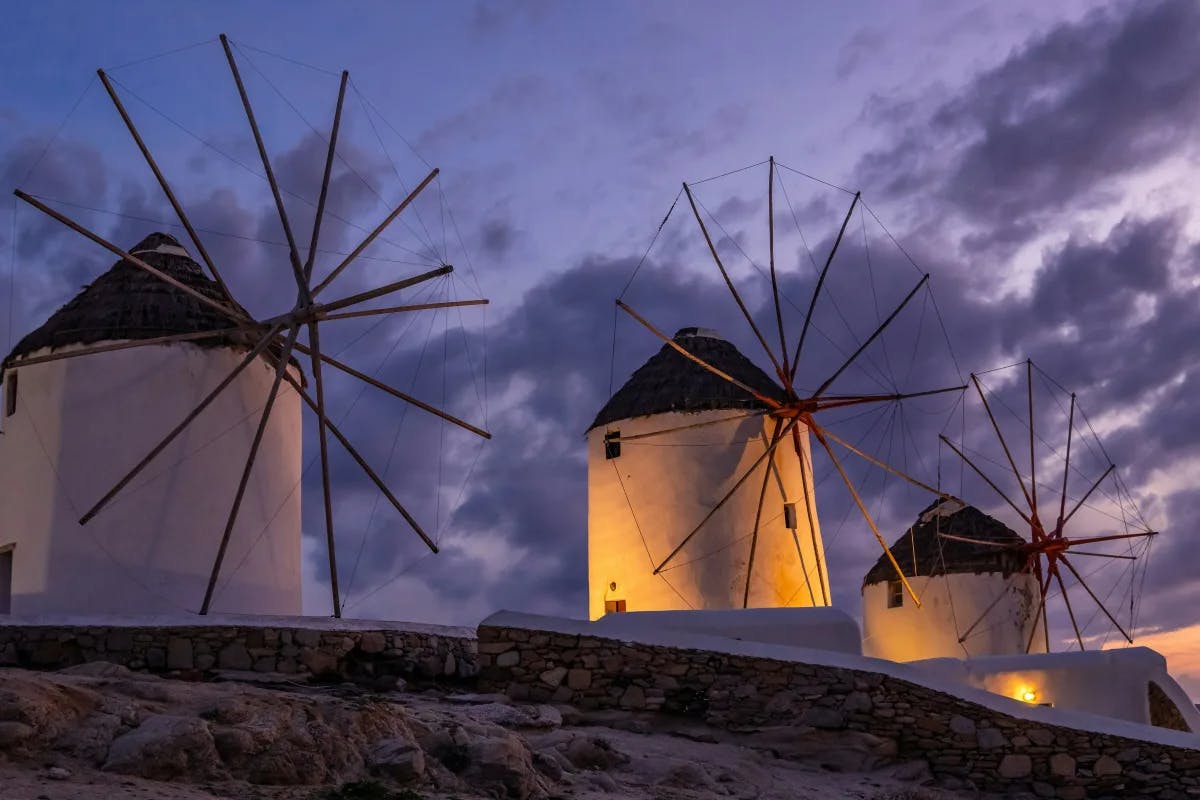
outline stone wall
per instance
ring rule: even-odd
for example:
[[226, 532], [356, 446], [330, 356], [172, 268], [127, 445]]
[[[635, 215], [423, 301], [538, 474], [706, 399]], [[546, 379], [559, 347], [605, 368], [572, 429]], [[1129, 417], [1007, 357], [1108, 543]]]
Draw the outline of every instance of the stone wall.
[[308, 626], [296, 618], [258, 621], [224, 621], [210, 625], [178, 624], [109, 624], [19, 623], [0, 626], [0, 665], [50, 670], [90, 661], [114, 662], [135, 670], [201, 672], [217, 669], [305, 675], [331, 679], [386, 679], [397, 677], [445, 680], [472, 678], [477, 672], [475, 639], [471, 629], [430, 626], [376, 627], [322, 620]]
[[[653, 710], [692, 716], [728, 729], [798, 724], [820, 728], [865, 731], [894, 741], [898, 759], [924, 759], [938, 778], [953, 785], [1058, 798], [1138, 797], [1183, 798], [1200, 796], [1200, 750], [1192, 749], [1200, 738], [1117, 721], [1109, 729], [1147, 732], [1153, 741], [1024, 719], [977, 702], [879, 672], [703, 650], [634, 643], [569, 632], [485, 623], [479, 627], [480, 689], [506, 692], [516, 699], [563, 702], [586, 708]], [[1033, 715], [1068, 720], [1073, 715], [1062, 711]]]

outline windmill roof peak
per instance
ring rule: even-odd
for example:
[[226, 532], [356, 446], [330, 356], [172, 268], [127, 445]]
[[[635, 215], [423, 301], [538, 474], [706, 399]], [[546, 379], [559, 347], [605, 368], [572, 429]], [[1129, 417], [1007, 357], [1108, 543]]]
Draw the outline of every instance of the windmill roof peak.
[[[629, 379], [608, 401], [598, 413], [589, 430], [620, 420], [669, 412], [693, 412], [728, 409], [767, 409], [762, 401], [682, 355], [671, 344], [664, 344], [657, 353], [633, 373]], [[676, 332], [673, 342], [697, 357], [728, 374], [765, 396], [783, 400], [784, 392], [770, 377], [715, 331], [700, 327], [683, 327]]]

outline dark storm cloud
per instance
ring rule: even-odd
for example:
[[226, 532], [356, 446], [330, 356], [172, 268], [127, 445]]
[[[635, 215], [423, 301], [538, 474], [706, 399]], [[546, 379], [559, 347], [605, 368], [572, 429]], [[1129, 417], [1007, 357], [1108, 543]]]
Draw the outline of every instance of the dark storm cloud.
[[484, 222], [480, 229], [478, 236], [479, 246], [484, 256], [491, 260], [499, 260], [504, 258], [513, 246], [520, 233], [508, 219], [493, 218]]
[[1096, 193], [1116, 190], [1111, 181], [1156, 163], [1186, 147], [1200, 115], [1200, 50], [1193, 46], [1200, 36], [1200, 8], [1187, 0], [1128, 4], [1092, 12], [1078, 23], [1061, 25], [1025, 45], [999, 66], [975, 78], [962, 90], [909, 122], [894, 145], [864, 158], [859, 171], [862, 184], [895, 195], [917, 190], [938, 194], [984, 225], [1023, 219], [1066, 206], [1086, 205], [1097, 201]]

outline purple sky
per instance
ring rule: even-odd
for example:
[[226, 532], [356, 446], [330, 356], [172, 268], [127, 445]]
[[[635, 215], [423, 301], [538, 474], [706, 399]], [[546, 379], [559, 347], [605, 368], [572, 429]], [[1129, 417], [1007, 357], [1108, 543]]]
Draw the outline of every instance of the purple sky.
[[[1079, 396], [1152, 525], [1167, 532], [1152, 553], [1139, 619], [1178, 671], [1200, 676], [1188, 543], [1200, 496], [1189, 480], [1200, 454], [1195, 416], [1199, 229], [1191, 211], [1200, 95], [1200, 9], [1185, 1], [1135, 4], [1035, 3], [864, 3], [832, 10], [794, 3], [418, 4], [208, 4], [187, 6], [38, 3], [10, 9], [2, 33], [0, 103], [0, 172], [4, 184], [69, 203], [60, 208], [126, 246], [172, 217], [93, 74], [109, 67], [137, 122], [192, 215], [240, 295], [256, 310], [280, 310], [289, 275], [274, 212], [216, 37], [222, 31], [234, 40], [299, 236], [305, 240], [323, 158], [325, 133], [341, 68], [353, 76], [330, 212], [368, 228], [434, 164], [444, 173], [424, 202], [333, 289], [340, 294], [418, 269], [433, 249], [461, 267], [456, 279], [428, 287], [428, 296], [475, 296], [476, 276], [490, 309], [346, 329], [333, 338], [349, 360], [474, 420], [482, 419], [481, 357], [488, 345], [487, 421], [497, 438], [486, 447], [348, 383], [332, 392], [347, 429], [443, 540], [444, 554], [428, 560], [348, 461], [336, 461], [343, 582], [351, 615], [470, 622], [499, 607], [578, 615], [584, 612], [586, 497], [582, 434], [609, 392], [612, 304], [681, 184], [761, 161], [767, 156], [857, 190], [926, 271], [963, 371], [982, 370], [1031, 357]], [[15, 252], [15, 311], [3, 334], [22, 335], [112, 262], [108, 255], [21, 207], [0, 202], [0, 262]], [[678, 208], [629, 295], [662, 326], [700, 324], [720, 328], [761, 363], [688, 217]], [[730, 234], [720, 245], [731, 260], [740, 246], [762, 263], [764, 168], [701, 185], [697, 194]], [[792, 176], [788, 184], [814, 253], [825, 253], [848, 198]], [[859, 579], [879, 550], [861, 529], [830, 547], [835, 602], [857, 614]], [[917, 276], [874, 226], [865, 232], [878, 264], [876, 301], [887, 313]], [[304, 486], [311, 569], [307, 608], [325, 614], [317, 473], [310, 469]], [[861, 267], [847, 266], [831, 289], [860, 341], [876, 321], [873, 299], [856, 282]], [[926, 336], [904, 389], [953, 375], [943, 340]], [[619, 328], [617, 380], [657, 349], [654, 340], [624, 323]], [[790, 297], [807, 298], [812, 280], [798, 239], [780, 238]], [[925, 502], [913, 494], [876, 497], [883, 529], [898, 534]], [[348, 250], [362, 234], [333, 219], [323, 240], [329, 250]], [[831, 497], [821, 509], [829, 533], [847, 500]], [[891, 360], [909, 334], [934, 320], [923, 316], [896, 334]], [[152, 61], [120, 65], [210, 40]]]

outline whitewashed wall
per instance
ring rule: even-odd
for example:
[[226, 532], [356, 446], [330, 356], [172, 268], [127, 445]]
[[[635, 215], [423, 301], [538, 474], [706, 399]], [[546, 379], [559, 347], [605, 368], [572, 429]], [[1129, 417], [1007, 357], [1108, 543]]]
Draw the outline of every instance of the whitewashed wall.
[[[629, 611], [742, 608], [751, 538], [764, 472], [762, 466], [657, 577], [652, 571], [720, 500], [764, 451], [774, 422], [759, 416], [622, 444], [620, 458], [605, 459], [603, 426], [588, 433], [589, 614], [593, 620], [603, 614], [605, 599], [624, 599]], [[766, 492], [749, 596], [749, 607], [825, 605], [830, 593], [818, 523], [809, 531], [797, 458], [790, 437], [777, 448], [776, 466]], [[733, 416], [737, 411], [719, 410], [694, 413], [668, 413], [615, 422], [609, 428], [626, 436]], [[797, 537], [784, 524], [784, 502], [796, 503]], [[808, 463], [808, 431], [800, 436]], [[797, 556], [798, 539], [805, 569]]]
[[[230, 349], [175, 345], [138, 348], [18, 368], [17, 413], [4, 419], [0, 443], [0, 546], [14, 542], [12, 613], [149, 613], [199, 609], [230, 506], [275, 371], [259, 358], [97, 517], [82, 527], [77, 520], [236, 366], [244, 354]], [[276, 402], [225, 558], [213, 611], [300, 614], [301, 460], [301, 409], [298, 395], [285, 383]]]
[[[973, 656], [1023, 654], [1034, 624], [1038, 631], [1033, 638], [1032, 653], [1045, 652], [1045, 643], [1039, 618], [1035, 618], [1039, 596], [1037, 581], [1031, 575], [1018, 574], [1005, 577], [999, 573], [968, 573], [908, 578], [922, 603], [919, 609], [906, 592], [901, 607], [888, 608], [887, 581], [866, 585], [863, 590], [863, 651], [866, 655], [896, 661], [907, 661], [943, 657], [963, 658]], [[957, 641], [998, 597], [1002, 597], [961, 644]]]

